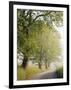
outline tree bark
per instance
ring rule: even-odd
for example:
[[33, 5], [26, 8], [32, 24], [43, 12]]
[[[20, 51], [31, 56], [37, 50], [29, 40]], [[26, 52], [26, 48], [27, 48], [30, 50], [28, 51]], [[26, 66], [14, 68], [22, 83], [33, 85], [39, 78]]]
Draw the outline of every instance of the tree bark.
[[45, 67], [47, 70], [47, 63], [45, 63]]
[[45, 68], [46, 70], [48, 66], [47, 65], [47, 59], [45, 59]]
[[38, 63], [39, 69], [42, 69], [42, 67], [41, 63]]
[[23, 69], [26, 69], [28, 62], [28, 58], [25, 54], [24, 57], [22, 65]]

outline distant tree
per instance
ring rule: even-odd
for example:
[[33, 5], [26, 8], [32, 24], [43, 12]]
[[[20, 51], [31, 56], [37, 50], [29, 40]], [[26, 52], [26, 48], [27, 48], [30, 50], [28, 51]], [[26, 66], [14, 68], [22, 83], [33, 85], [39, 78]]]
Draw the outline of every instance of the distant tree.
[[57, 30], [53, 29], [50, 29], [44, 22], [41, 27], [41, 31], [38, 33], [37, 31], [37, 34], [35, 38], [34, 37], [34, 41], [36, 41], [35, 45], [36, 45], [38, 49], [36, 51], [37, 56], [39, 57], [38, 60], [38, 64], [40, 69], [41, 69], [42, 63], [43, 61], [45, 64], [46, 69], [47, 67], [47, 63], [49, 66], [49, 63], [56, 60], [57, 56], [60, 56], [61, 54], [60, 41], [60, 36]]

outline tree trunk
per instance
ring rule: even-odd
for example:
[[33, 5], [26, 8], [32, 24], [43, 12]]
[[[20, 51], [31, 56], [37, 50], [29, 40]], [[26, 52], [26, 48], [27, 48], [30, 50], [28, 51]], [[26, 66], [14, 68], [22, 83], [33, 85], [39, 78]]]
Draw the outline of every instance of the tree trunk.
[[38, 64], [39, 69], [42, 69], [42, 66], [40, 62]]
[[47, 70], [47, 63], [45, 63], [45, 67]]
[[46, 58], [44, 62], [45, 66], [45, 69], [47, 69], [47, 60]]
[[26, 69], [28, 61], [28, 58], [25, 54], [24, 57], [22, 65], [23, 69]]
[[48, 64], [48, 69], [50, 66], [50, 62], [48, 60], [47, 66]]

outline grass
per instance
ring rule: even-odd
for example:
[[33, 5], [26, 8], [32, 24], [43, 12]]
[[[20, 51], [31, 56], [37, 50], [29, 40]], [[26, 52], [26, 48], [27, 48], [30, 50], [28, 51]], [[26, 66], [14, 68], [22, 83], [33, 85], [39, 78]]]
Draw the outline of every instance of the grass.
[[56, 70], [57, 76], [57, 78], [63, 78], [63, 67], [60, 68]]
[[[47, 71], [49, 69], [45, 69], [44, 65], [41, 70], [40, 68], [39, 70], [38, 66], [31, 65], [33, 66], [29, 65], [28, 65], [25, 71], [22, 67], [19, 67], [18, 65], [17, 72], [17, 80], [29, 80], [35, 75], [39, 73]], [[63, 67], [59, 68], [56, 70], [57, 78], [63, 78]]]
[[26, 70], [25, 71], [22, 67], [18, 67], [17, 70], [17, 80], [28, 80], [33, 76], [36, 74], [38, 74], [38, 73], [46, 71], [48, 69], [44, 69], [44, 66], [43, 69], [40, 69], [36, 66], [29, 66], [31, 65], [27, 66]]
[[25, 73], [23, 69], [24, 68], [18, 67], [17, 70], [17, 80], [24, 80], [25, 78]]

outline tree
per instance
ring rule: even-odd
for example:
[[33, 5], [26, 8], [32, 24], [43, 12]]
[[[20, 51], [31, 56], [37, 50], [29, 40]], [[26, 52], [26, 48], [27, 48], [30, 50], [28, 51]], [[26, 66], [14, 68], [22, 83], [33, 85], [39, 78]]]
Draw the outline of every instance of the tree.
[[42, 42], [43, 54], [44, 52], [43, 56], [45, 57], [44, 61], [46, 69], [47, 67], [47, 63], [48, 65], [49, 67], [49, 63], [56, 60], [57, 56], [60, 56], [62, 51], [60, 47], [60, 36], [58, 32], [59, 31], [57, 31], [53, 29], [48, 28], [48, 26], [46, 26], [46, 23], [43, 27], [42, 39], [41, 37], [43, 44]]
[[[22, 65], [24, 69], [26, 68], [28, 60], [28, 58], [31, 54], [35, 54], [38, 58], [40, 55], [39, 63], [41, 69], [41, 65], [40, 63], [42, 62], [41, 58], [42, 54], [41, 52], [43, 51], [41, 50], [43, 45], [42, 43], [41, 34], [42, 36], [42, 32], [43, 30], [41, 29], [45, 27], [42, 25], [46, 25], [45, 24], [50, 28], [54, 30], [54, 28], [53, 24], [54, 22], [56, 26], [61, 26], [63, 23], [63, 18], [62, 20], [63, 16], [63, 12], [59, 11], [44, 11], [28, 10], [18, 9], [17, 12], [17, 46], [18, 44], [17, 49], [17, 51], [22, 53], [23, 55], [23, 63]], [[37, 55], [38, 52], [38, 57]], [[49, 54], [48, 52], [47, 54]], [[46, 44], [45, 45], [46, 47]]]
[[34, 37], [34, 41], [36, 41], [35, 45], [36, 45], [38, 49], [37, 48], [37, 52], [36, 52], [39, 58], [38, 59], [38, 63], [40, 70], [42, 65], [43, 61], [45, 64], [46, 69], [47, 67], [47, 62], [48, 64], [52, 61], [55, 61], [57, 56], [59, 56], [61, 54], [60, 41], [60, 36], [58, 32], [54, 29], [50, 29], [44, 22], [41, 27], [41, 31], [39, 32], [37, 32], [37, 34], [35, 38]]

